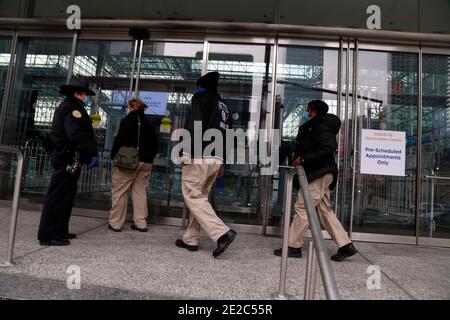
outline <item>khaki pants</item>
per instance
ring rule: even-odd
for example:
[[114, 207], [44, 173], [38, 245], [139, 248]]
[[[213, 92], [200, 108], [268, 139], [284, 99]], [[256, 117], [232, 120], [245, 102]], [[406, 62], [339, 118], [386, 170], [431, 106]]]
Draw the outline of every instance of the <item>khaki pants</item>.
[[112, 207], [110, 211], [109, 224], [115, 229], [121, 229], [126, 219], [128, 199], [128, 192], [131, 186], [133, 209], [133, 218], [135, 226], [139, 228], [146, 228], [147, 224], [146, 219], [148, 215], [147, 198], [146, 188], [148, 187], [150, 174], [152, 169], [152, 164], [140, 162], [136, 170], [130, 170], [122, 169], [116, 166], [113, 167], [112, 184]]
[[188, 226], [183, 236], [183, 242], [189, 245], [198, 245], [200, 227], [202, 227], [213, 241], [217, 241], [220, 237], [230, 230], [216, 214], [208, 200], [208, 195], [216, 179], [217, 173], [222, 164], [212, 159], [204, 159], [202, 164], [190, 164], [191, 160], [188, 156], [183, 156], [182, 161], [183, 165], [182, 170], [182, 191], [185, 202], [190, 212]]
[[[333, 175], [329, 173], [309, 183], [309, 188], [313, 199], [316, 205], [316, 210], [318, 214], [320, 221], [339, 248], [351, 242], [351, 241], [336, 216], [331, 206], [329, 185], [330, 185], [333, 179]], [[300, 189], [295, 205], [295, 215], [290, 228], [289, 235], [289, 246], [295, 248], [303, 247], [305, 234], [309, 225], [303, 197]]]

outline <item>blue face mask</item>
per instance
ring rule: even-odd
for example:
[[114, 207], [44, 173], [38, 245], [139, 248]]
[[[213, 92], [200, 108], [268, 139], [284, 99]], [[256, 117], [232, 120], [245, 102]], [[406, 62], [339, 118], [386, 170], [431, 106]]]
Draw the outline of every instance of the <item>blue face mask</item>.
[[84, 100], [83, 101], [85, 106], [88, 106], [92, 104], [92, 97], [90, 96], [85, 96]]
[[306, 112], [303, 114], [303, 122], [305, 122], [309, 120], [310, 120], [309, 114]]

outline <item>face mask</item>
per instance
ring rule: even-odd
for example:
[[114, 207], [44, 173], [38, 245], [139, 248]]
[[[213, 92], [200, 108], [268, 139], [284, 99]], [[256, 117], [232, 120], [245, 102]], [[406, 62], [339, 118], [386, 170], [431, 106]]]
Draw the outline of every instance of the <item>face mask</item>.
[[88, 106], [92, 104], [92, 97], [90, 96], [85, 96], [84, 100], [83, 101], [86, 107], [87, 106]]
[[310, 118], [308, 113], [306, 111], [303, 115], [303, 122], [305, 122], [309, 120]]

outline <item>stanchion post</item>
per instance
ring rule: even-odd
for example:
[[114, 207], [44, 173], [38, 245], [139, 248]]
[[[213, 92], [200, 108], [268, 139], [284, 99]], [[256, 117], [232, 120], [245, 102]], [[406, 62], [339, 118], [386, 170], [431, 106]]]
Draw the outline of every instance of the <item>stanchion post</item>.
[[15, 184], [12, 202], [11, 215], [11, 219], [9, 237], [7, 248], [6, 259], [4, 263], [0, 265], [1, 266], [13, 266], [13, 254], [15, 238], [17, 222], [18, 212], [18, 206], [20, 191], [22, 174], [23, 170], [23, 166], [24, 158], [22, 153], [19, 149], [15, 148], [0, 146], [0, 152], [16, 154], [17, 158], [17, 164], [15, 180]]
[[275, 294], [275, 299], [280, 300], [288, 300], [289, 296], [286, 291], [287, 262], [288, 254], [288, 247], [289, 233], [291, 212], [292, 192], [293, 179], [294, 175], [294, 170], [290, 169], [287, 174], [286, 181], [284, 199], [284, 222], [283, 243], [281, 261], [280, 275], [279, 286], [279, 292]]

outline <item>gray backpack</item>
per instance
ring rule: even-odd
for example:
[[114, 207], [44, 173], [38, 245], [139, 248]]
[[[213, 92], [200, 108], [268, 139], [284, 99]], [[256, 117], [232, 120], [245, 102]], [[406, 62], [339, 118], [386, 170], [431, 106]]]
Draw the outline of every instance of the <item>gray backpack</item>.
[[141, 124], [140, 119], [138, 114], [138, 128], [137, 147], [128, 147], [122, 146], [114, 158], [114, 165], [120, 168], [130, 170], [137, 170], [139, 163], [139, 152], [140, 132]]

